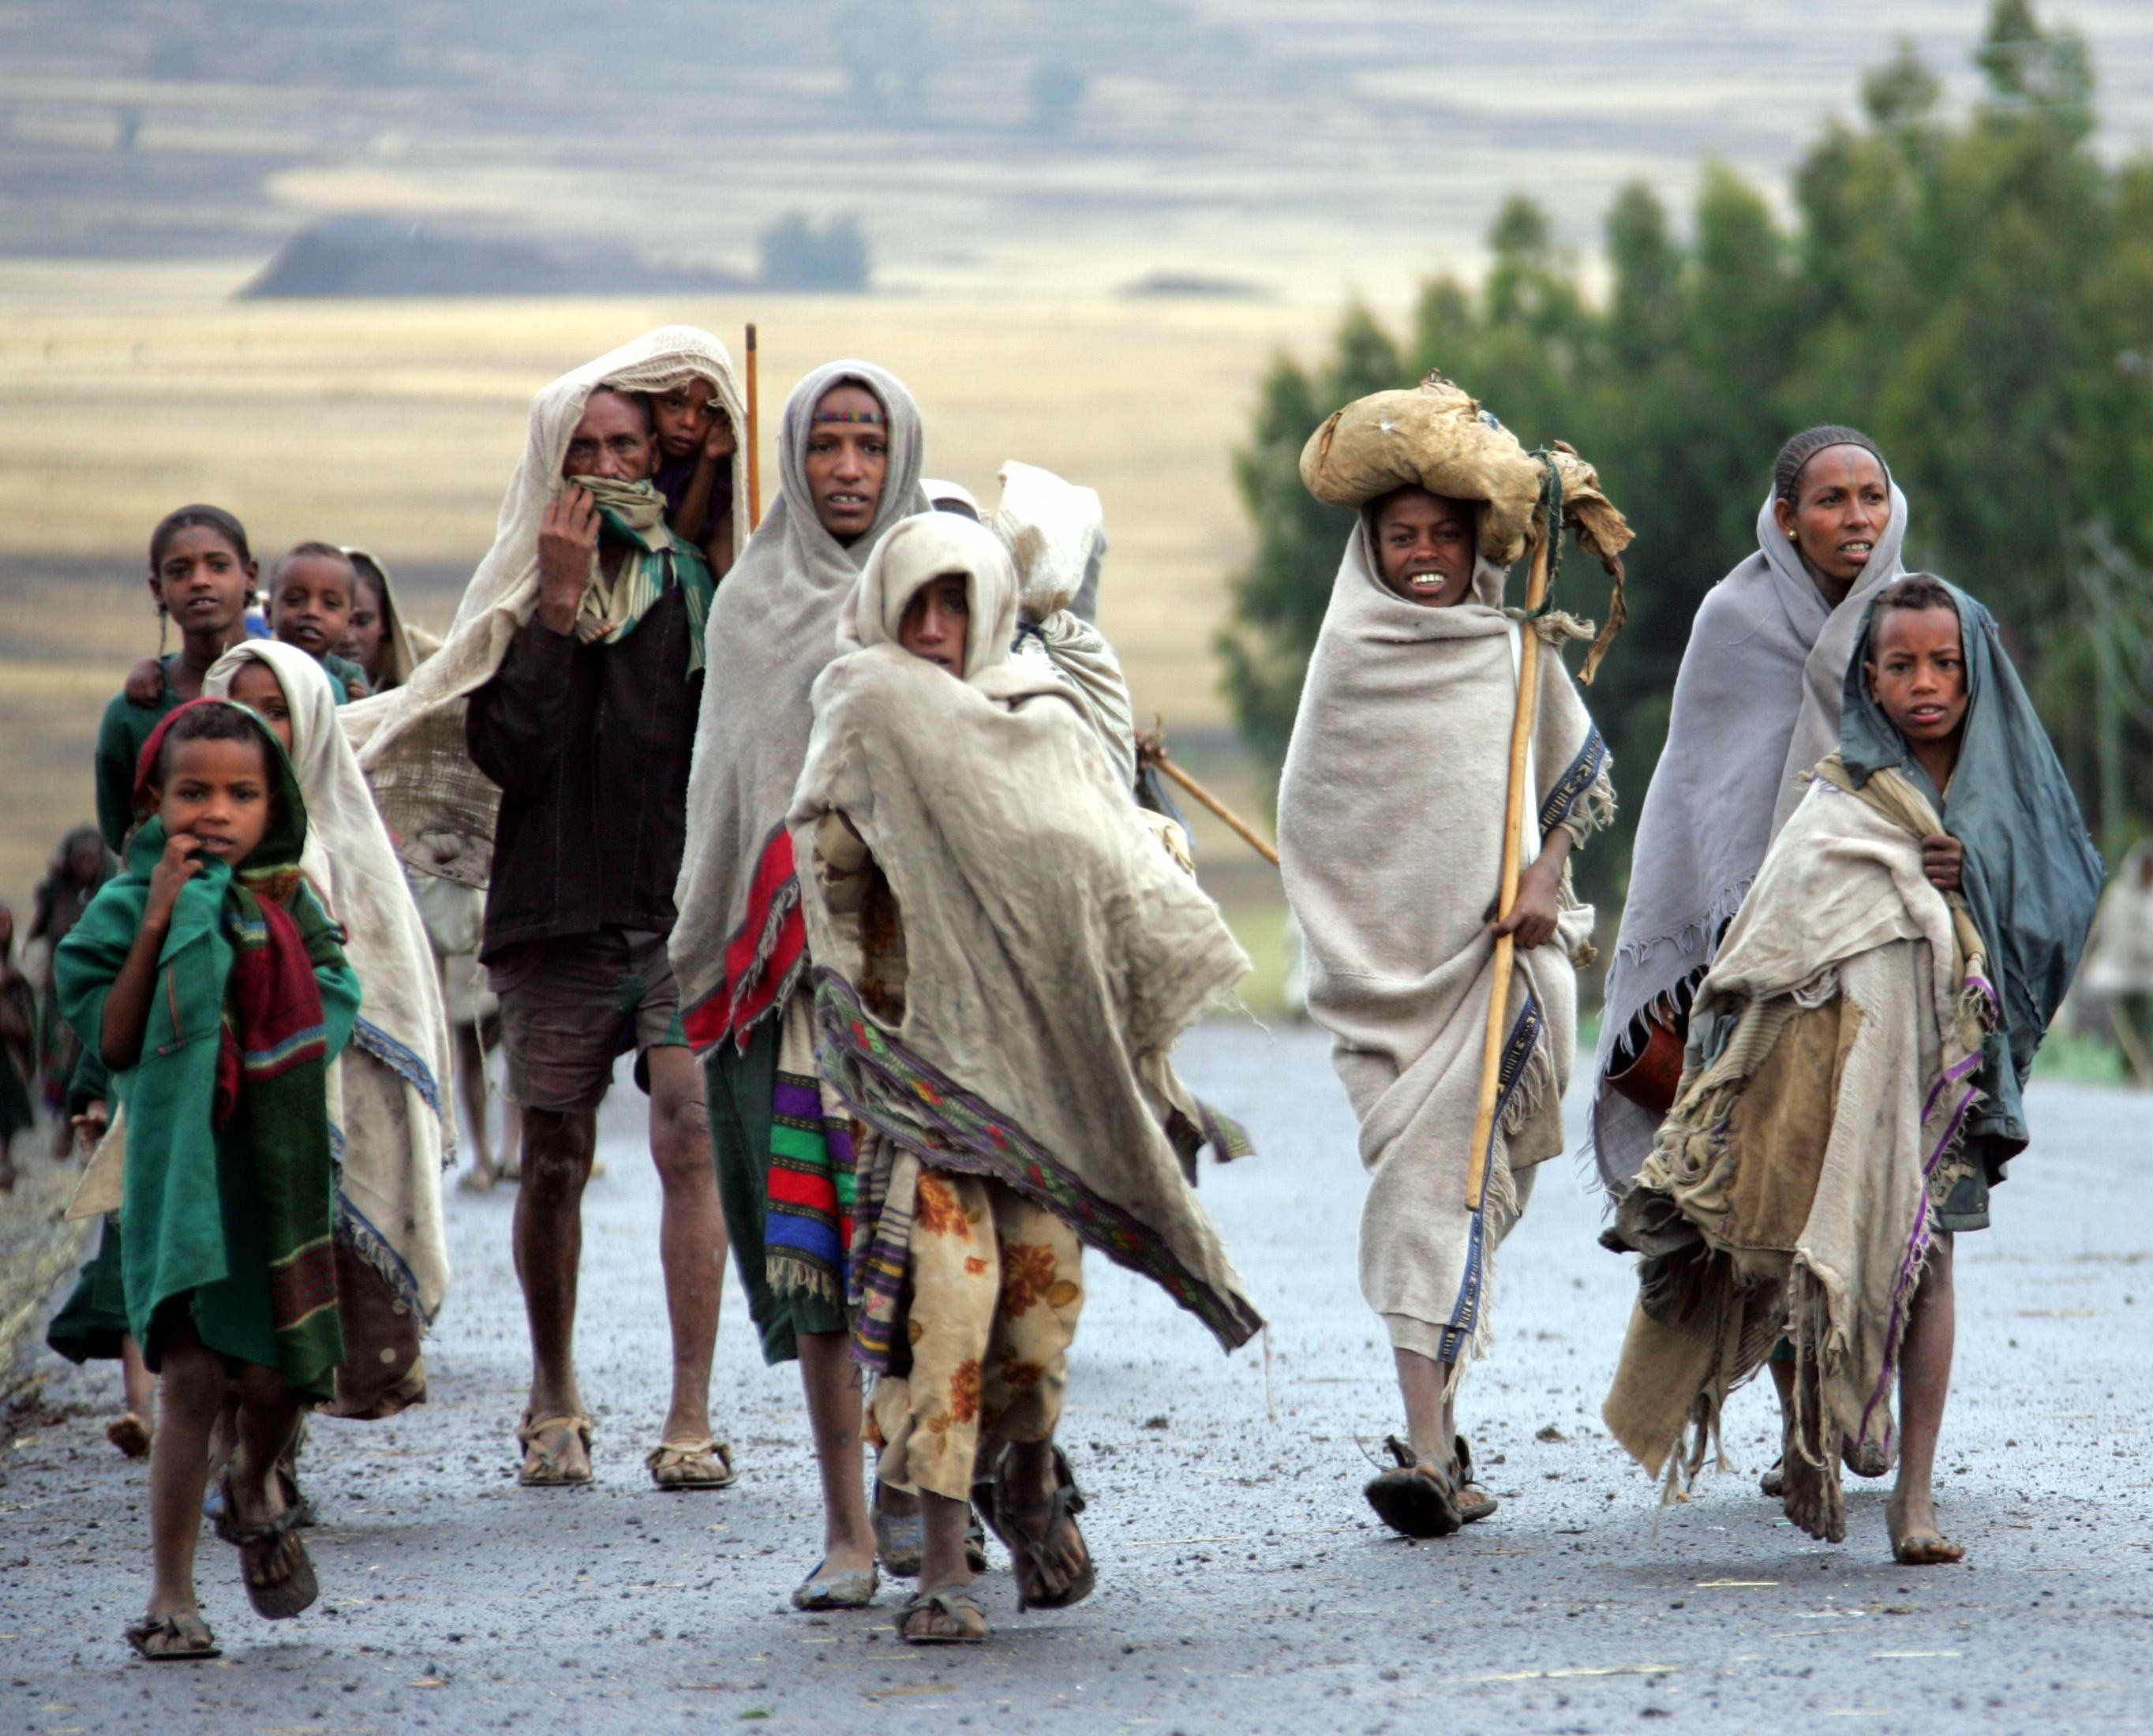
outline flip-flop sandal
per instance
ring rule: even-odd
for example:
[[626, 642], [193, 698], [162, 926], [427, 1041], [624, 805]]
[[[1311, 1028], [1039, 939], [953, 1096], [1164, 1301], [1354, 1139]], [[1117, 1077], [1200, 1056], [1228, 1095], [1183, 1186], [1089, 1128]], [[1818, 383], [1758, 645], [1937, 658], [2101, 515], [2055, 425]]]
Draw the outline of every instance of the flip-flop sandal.
[[1477, 1486], [1468, 1443], [1462, 1434], [1454, 1438], [1456, 1467], [1454, 1479], [1461, 1525], [1470, 1525], [1491, 1515], [1499, 1509], [1499, 1502], [1483, 1490], [1474, 1496], [1468, 1492]]
[[865, 1609], [872, 1605], [878, 1590], [878, 1577], [875, 1569], [826, 1575], [825, 1564], [820, 1563], [791, 1594], [791, 1601], [794, 1609], [804, 1611]]
[[[252, 1606], [266, 1620], [294, 1618], [317, 1601], [319, 1594], [318, 1577], [304, 1545], [293, 1534], [299, 1526], [298, 1509], [288, 1505], [266, 1524], [246, 1525], [237, 1522], [229, 1467], [221, 1475], [222, 1504], [214, 1525], [218, 1537], [238, 1549], [242, 1560], [243, 1585]], [[253, 1571], [272, 1562], [288, 1538], [290, 1552], [287, 1577], [272, 1584], [257, 1584]]]
[[880, 1566], [894, 1578], [914, 1578], [920, 1572], [924, 1557], [924, 1518], [918, 1509], [907, 1515], [887, 1511], [883, 1504], [885, 1485], [879, 1478], [876, 1479], [872, 1516]]
[[108, 1425], [105, 1432], [109, 1442], [130, 1459], [140, 1459], [149, 1455], [152, 1443], [151, 1431], [138, 1413], [130, 1410]]
[[1031, 1538], [1016, 1522], [1015, 1512], [1038, 1510], [1018, 1508], [1001, 1480], [1011, 1459], [1008, 1448], [1004, 1448], [995, 1468], [992, 1508], [987, 1516], [1011, 1557], [1016, 1582], [1020, 1610], [1066, 1608], [1086, 1599], [1097, 1587], [1096, 1567], [1086, 1545], [1084, 1560], [1059, 1591], [1046, 1588], [1050, 1579], [1065, 1571], [1050, 1559], [1048, 1551], [1066, 1520], [1082, 1545], [1085, 1540], [1074, 1517], [1085, 1510], [1087, 1504], [1063, 1449], [1057, 1445], [1051, 1451], [1056, 1485], [1046, 1509], [1048, 1515], [1041, 1539]]
[[1442, 1468], [1421, 1464], [1407, 1443], [1394, 1436], [1386, 1439], [1385, 1446], [1397, 1461], [1396, 1466], [1370, 1479], [1364, 1488], [1364, 1498], [1386, 1525], [1401, 1535], [1418, 1540], [1453, 1535], [1465, 1523], [1457, 1489]]
[[[992, 1632], [984, 1611], [965, 1588], [950, 1588], [934, 1592], [915, 1594], [899, 1611], [896, 1625], [899, 1640], [909, 1645], [982, 1644]], [[956, 1631], [935, 1631], [944, 1623], [953, 1625]], [[926, 1616], [928, 1621], [915, 1627], [915, 1617]]]
[[[517, 1480], [523, 1487], [571, 1487], [590, 1484], [594, 1479], [594, 1472], [587, 1467], [593, 1425], [589, 1417], [580, 1414], [560, 1414], [534, 1421], [527, 1411], [517, 1430], [517, 1438], [526, 1452]], [[565, 1450], [571, 1433], [579, 1439], [586, 1458], [586, 1468], [579, 1473], [572, 1472], [565, 1462]], [[541, 1438], [555, 1431], [551, 1446]]]
[[731, 1486], [738, 1477], [732, 1463], [730, 1443], [707, 1436], [702, 1438], [665, 1441], [646, 1455], [645, 1462], [655, 1486], [663, 1490], [720, 1489]]
[[146, 1616], [125, 1629], [125, 1637], [138, 1656], [150, 1662], [190, 1662], [215, 1659], [223, 1655], [206, 1621], [196, 1613], [180, 1612], [160, 1616]]

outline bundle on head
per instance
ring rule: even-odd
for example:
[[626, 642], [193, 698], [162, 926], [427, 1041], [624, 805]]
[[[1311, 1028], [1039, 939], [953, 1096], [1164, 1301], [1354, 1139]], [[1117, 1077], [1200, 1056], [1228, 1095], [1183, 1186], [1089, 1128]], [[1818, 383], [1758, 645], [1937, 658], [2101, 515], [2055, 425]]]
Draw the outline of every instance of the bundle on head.
[[1589, 683], [1615, 634], [1626, 619], [1621, 556], [1634, 534], [1601, 489], [1596, 470], [1561, 441], [1545, 452], [1529, 452], [1509, 430], [1463, 389], [1433, 370], [1417, 388], [1373, 393], [1336, 411], [1314, 431], [1302, 451], [1299, 470], [1305, 485], [1320, 501], [1357, 511], [1400, 486], [1414, 486], [1443, 496], [1476, 503], [1479, 552], [1494, 565], [1508, 567], [1534, 546], [1540, 534], [1541, 501], [1550, 480], [1559, 487], [1563, 521], [1616, 580], [1606, 621], [1585, 661], [1580, 679]]

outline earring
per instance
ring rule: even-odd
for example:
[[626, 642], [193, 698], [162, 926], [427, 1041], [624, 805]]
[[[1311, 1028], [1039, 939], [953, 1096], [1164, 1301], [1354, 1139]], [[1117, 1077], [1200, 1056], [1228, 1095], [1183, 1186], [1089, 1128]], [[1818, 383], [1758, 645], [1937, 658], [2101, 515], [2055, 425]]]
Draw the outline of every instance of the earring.
[[1789, 529], [1786, 533], [1788, 539], [1791, 542], [1798, 541], [1798, 532]]

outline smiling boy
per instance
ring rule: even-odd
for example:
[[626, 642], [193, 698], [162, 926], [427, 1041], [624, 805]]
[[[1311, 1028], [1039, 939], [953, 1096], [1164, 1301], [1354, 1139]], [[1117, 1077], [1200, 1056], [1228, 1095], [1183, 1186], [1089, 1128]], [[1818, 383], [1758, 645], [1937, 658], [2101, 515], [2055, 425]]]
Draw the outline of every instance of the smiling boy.
[[321, 542], [303, 542], [287, 552], [272, 567], [269, 588], [268, 618], [273, 637], [314, 657], [329, 675], [339, 703], [367, 697], [370, 691], [363, 668], [336, 654], [346, 635], [358, 582], [352, 561], [337, 547]]

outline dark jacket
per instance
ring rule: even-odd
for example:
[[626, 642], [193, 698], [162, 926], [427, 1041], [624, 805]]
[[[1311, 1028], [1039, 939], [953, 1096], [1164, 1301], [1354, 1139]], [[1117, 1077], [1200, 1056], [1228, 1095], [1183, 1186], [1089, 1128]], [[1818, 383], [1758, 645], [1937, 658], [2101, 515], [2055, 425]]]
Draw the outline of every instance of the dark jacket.
[[551, 630], [535, 615], [516, 635], [495, 677], [470, 698], [465, 730], [472, 760], [501, 790], [481, 959], [521, 941], [624, 928], [668, 934], [676, 918], [673, 893], [684, 852], [688, 778], [703, 677], [687, 674], [691, 629], [686, 601], [678, 587], [669, 588], [619, 642], [588, 645]]

